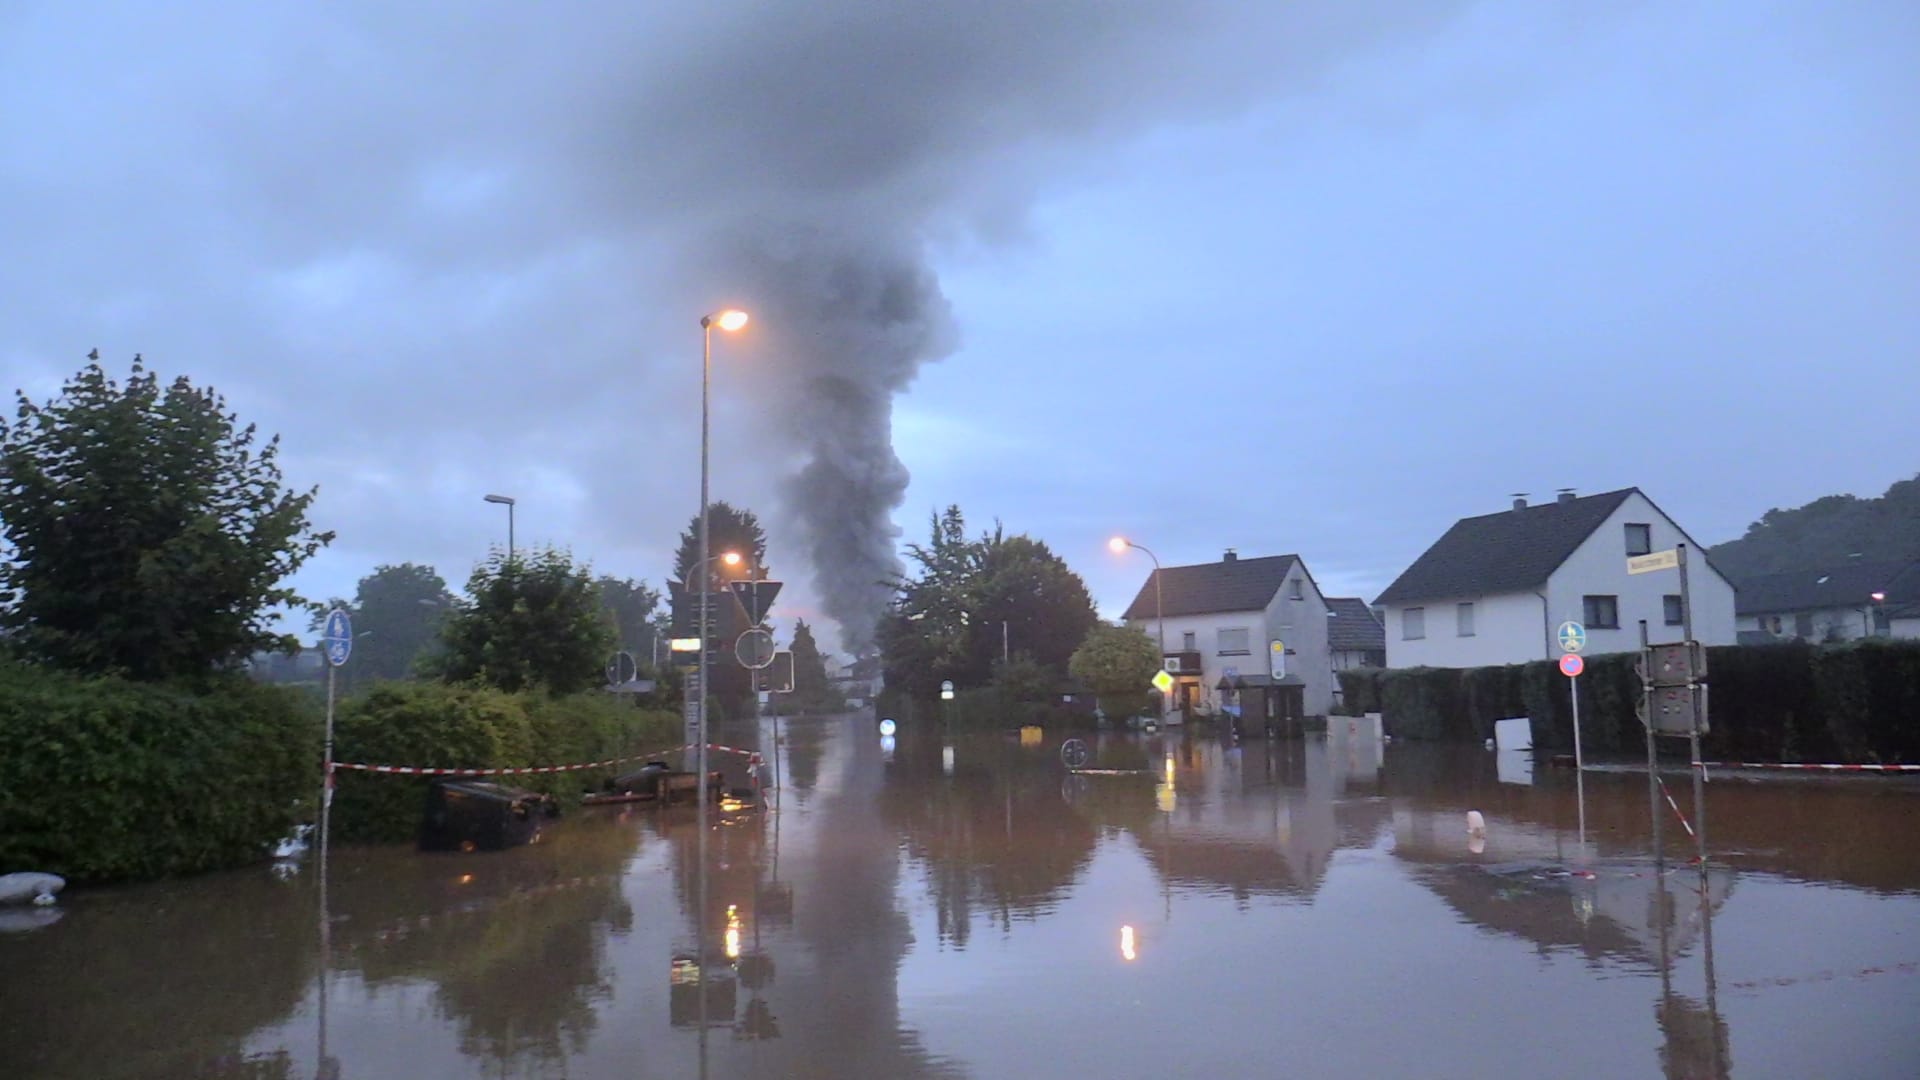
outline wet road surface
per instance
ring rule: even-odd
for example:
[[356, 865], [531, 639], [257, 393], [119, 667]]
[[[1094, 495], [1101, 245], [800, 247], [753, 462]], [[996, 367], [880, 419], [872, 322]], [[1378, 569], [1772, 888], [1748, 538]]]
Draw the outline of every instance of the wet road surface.
[[[1915, 1077], [1920, 1062], [1920, 780], [1754, 781], [1721, 777], [1707, 787], [1713, 867], [1703, 876], [1670, 809], [1663, 866], [1651, 861], [1646, 778], [1627, 772], [1586, 775], [1582, 801], [1569, 774], [1476, 749], [1377, 744], [1351, 737], [1229, 746], [1207, 732], [1086, 736], [1099, 776], [1067, 776], [1055, 733], [1035, 747], [1001, 734], [954, 736], [910, 728], [884, 747], [868, 719], [783, 721], [777, 813], [721, 812], [702, 843], [691, 811], [625, 806], [575, 810], [532, 846], [497, 854], [425, 855], [397, 848], [336, 850], [327, 876], [328, 956], [322, 965], [318, 874], [259, 869], [68, 896], [56, 910], [0, 912], [0, 1077], [777, 1077], [1560, 1076]], [[774, 754], [771, 721], [719, 735]], [[1681, 811], [1692, 813], [1684, 779], [1669, 779]], [[1468, 835], [1467, 810], [1485, 815], [1485, 837]]]

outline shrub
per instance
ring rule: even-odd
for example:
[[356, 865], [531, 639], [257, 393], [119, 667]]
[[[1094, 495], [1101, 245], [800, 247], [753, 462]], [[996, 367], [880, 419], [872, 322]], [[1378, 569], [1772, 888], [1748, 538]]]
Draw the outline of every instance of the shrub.
[[319, 789], [320, 717], [306, 696], [281, 688], [256, 685], [236, 677], [192, 686], [76, 676], [13, 662], [0, 662], [0, 873], [27, 870], [54, 872], [80, 883], [148, 879], [235, 866], [262, 858], [275, 840], [287, 834], [305, 807], [309, 813]]
[[[511, 693], [484, 687], [430, 683], [383, 683], [345, 705], [336, 717], [335, 760], [377, 764], [487, 768], [569, 764], [633, 755], [679, 742], [679, 720], [673, 713], [635, 708], [631, 703], [599, 692], [552, 698], [536, 692]], [[336, 838], [351, 841], [403, 841], [415, 835], [429, 779], [341, 770], [337, 774], [332, 826]], [[615, 769], [503, 777], [508, 785], [567, 797], [596, 786]]]
[[1384, 673], [1383, 669], [1371, 668], [1339, 670], [1335, 674], [1341, 689], [1343, 711], [1345, 715], [1358, 716], [1381, 711], [1380, 680]]

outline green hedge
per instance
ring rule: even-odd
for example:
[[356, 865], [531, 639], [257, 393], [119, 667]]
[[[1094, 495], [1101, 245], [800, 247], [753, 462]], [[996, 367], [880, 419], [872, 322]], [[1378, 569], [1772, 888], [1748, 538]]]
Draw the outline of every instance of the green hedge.
[[[626, 756], [678, 744], [681, 719], [671, 711], [636, 709], [632, 703], [595, 691], [556, 699], [534, 692], [512, 693], [481, 687], [423, 682], [383, 683], [344, 704], [336, 716], [335, 756], [338, 761], [401, 765], [484, 768], [568, 764]], [[337, 777], [332, 823], [335, 837], [349, 841], [403, 841], [415, 836], [429, 779], [340, 770]], [[615, 770], [600, 770], [510, 777], [506, 783], [567, 798], [597, 786]]]
[[275, 840], [285, 835], [317, 796], [321, 717], [304, 694], [232, 679], [192, 687], [70, 675], [12, 662], [0, 662], [0, 872], [46, 871], [85, 883], [157, 878], [234, 866], [262, 858]]
[[[1714, 647], [1708, 650], [1711, 728], [1702, 752], [1722, 761], [1920, 762], [1920, 642], [1876, 640], [1818, 647], [1801, 644]], [[1424, 668], [1338, 672], [1349, 712], [1381, 711], [1387, 732], [1399, 739], [1478, 741], [1491, 735], [1493, 719], [1530, 716], [1535, 748], [1565, 752], [1573, 747], [1570, 682], [1545, 660], [1527, 664], [1459, 670]], [[1642, 691], [1634, 666], [1637, 653], [1590, 656], [1581, 680], [1580, 721], [1583, 750], [1604, 754], [1639, 753], [1645, 734], [1635, 712]]]

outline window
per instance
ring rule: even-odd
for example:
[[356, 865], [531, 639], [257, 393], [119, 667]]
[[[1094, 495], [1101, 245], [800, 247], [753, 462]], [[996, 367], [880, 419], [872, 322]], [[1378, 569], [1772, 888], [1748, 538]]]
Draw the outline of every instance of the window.
[[1299, 578], [1293, 578], [1290, 582], [1290, 598], [1296, 600], [1300, 600], [1304, 598], [1303, 587], [1303, 581]]
[[1474, 611], [1474, 604], [1470, 602], [1457, 603], [1456, 613], [1457, 629], [1457, 637], [1475, 636]]
[[1633, 556], [1649, 554], [1652, 550], [1650, 525], [1642, 523], [1627, 523], [1625, 527], [1626, 555]]
[[1195, 631], [1184, 631], [1182, 637], [1182, 650], [1186, 652], [1193, 652], [1197, 651], [1197, 636]]
[[1677, 626], [1682, 625], [1684, 621], [1682, 603], [1682, 596], [1675, 594], [1668, 594], [1663, 597], [1664, 621], [1666, 626]]
[[1794, 635], [1802, 639], [1811, 639], [1813, 635], [1813, 617], [1811, 612], [1804, 612], [1794, 614]]
[[1617, 629], [1619, 625], [1618, 608], [1618, 599], [1616, 595], [1588, 595], [1583, 598], [1584, 620], [1587, 627], [1593, 629]]
[[1424, 608], [1420, 607], [1403, 609], [1402, 617], [1403, 640], [1418, 640], [1425, 638], [1424, 625]]
[[1249, 655], [1249, 632], [1245, 627], [1235, 629], [1221, 629], [1217, 631], [1217, 650], [1220, 655]]

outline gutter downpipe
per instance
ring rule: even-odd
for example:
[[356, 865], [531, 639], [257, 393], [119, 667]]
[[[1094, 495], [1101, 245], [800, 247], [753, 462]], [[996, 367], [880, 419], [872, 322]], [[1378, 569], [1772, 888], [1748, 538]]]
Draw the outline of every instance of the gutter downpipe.
[[1548, 599], [1544, 592], [1536, 590], [1534, 594], [1540, 599], [1542, 606], [1543, 644], [1543, 658], [1549, 660], [1553, 659], [1552, 654], [1553, 637]]

